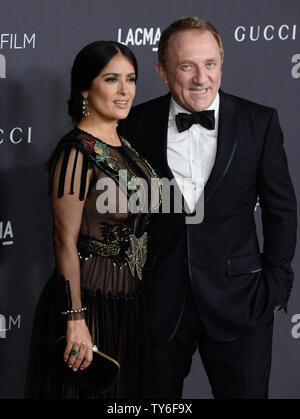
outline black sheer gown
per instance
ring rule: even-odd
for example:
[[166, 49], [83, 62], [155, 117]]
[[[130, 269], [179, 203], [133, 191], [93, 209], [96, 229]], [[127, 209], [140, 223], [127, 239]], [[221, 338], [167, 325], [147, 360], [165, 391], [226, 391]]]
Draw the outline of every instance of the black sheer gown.
[[[151, 166], [130, 145], [125, 139], [121, 138], [121, 146], [115, 147], [107, 144], [78, 128], [74, 128], [58, 144], [50, 160], [49, 190], [59, 198], [67, 194], [77, 194], [77, 199], [85, 200], [77, 246], [80, 263], [80, 285], [72, 278], [63, 278], [56, 269], [47, 283], [39, 300], [34, 323], [26, 390], [26, 398], [143, 398], [147, 381], [147, 348], [148, 330], [144, 304], [142, 272], [147, 252], [147, 236], [146, 227], [151, 211], [159, 205], [160, 194], [157, 176]], [[88, 307], [85, 316], [93, 343], [103, 352], [117, 360], [120, 365], [120, 374], [117, 383], [104, 396], [88, 393], [70, 382], [58, 378], [50, 372], [47, 363], [47, 355], [51, 346], [59, 336], [65, 335], [67, 318], [61, 314], [66, 308], [65, 281], [69, 281], [73, 309], [82, 306]], [[72, 171], [71, 181], [66, 183], [66, 173]], [[80, 179], [79, 189], [75, 184], [75, 178]], [[55, 186], [55, 173], [58, 180]], [[104, 214], [103, 208], [108, 209]]]

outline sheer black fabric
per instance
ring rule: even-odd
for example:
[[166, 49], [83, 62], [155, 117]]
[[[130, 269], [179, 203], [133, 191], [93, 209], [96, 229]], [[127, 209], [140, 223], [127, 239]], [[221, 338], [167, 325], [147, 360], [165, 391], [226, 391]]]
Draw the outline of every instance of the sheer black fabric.
[[[77, 247], [80, 266], [80, 284], [65, 272], [59, 272], [57, 266], [48, 281], [39, 300], [34, 324], [26, 390], [26, 398], [99, 398], [94, 394], [89, 394], [66, 380], [62, 381], [51, 374], [47, 366], [47, 355], [52, 345], [58, 337], [65, 334], [67, 319], [61, 314], [67, 307], [65, 288], [65, 281], [69, 281], [71, 305], [73, 309], [84, 306], [88, 309], [84, 315], [94, 344], [103, 352], [116, 359], [120, 365], [120, 376], [115, 386], [101, 398], [143, 398], [147, 379], [147, 322], [144, 303], [142, 271], [146, 249], [147, 239], [145, 232], [151, 209], [159, 205], [159, 183], [151, 187], [151, 179], [156, 177], [154, 170], [130, 145], [126, 140], [122, 139], [119, 147], [110, 146], [89, 134], [75, 128], [60, 141], [49, 161], [49, 189], [52, 199], [59, 199], [66, 194], [71, 194], [84, 203]], [[129, 205], [130, 200], [139, 206], [139, 211], [135, 212]], [[139, 182], [137, 188], [132, 187], [135, 182]], [[110, 209], [103, 214], [103, 208]]]

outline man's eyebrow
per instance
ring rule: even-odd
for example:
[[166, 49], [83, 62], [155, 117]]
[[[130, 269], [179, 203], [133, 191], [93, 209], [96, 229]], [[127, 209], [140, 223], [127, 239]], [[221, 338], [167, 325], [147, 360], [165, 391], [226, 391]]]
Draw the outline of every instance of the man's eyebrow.
[[[182, 59], [179, 63], [179, 64], [190, 63], [196, 63], [196, 60], [194, 59], [190, 59], [186, 58], [188, 59]], [[205, 62], [210, 61], [216, 61], [219, 59], [216, 57], [209, 57], [211, 58], [207, 58], [204, 60]]]

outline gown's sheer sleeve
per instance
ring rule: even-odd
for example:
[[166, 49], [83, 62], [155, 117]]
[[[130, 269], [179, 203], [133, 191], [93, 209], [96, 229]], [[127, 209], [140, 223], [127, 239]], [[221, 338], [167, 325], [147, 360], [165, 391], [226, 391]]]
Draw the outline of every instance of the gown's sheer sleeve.
[[[64, 280], [64, 296], [65, 306], [63, 310], [66, 315], [68, 320], [84, 319], [84, 314], [81, 298], [80, 275], [80, 266], [77, 248], [77, 240], [81, 224], [83, 210], [89, 187], [92, 176], [92, 170], [89, 164], [88, 158], [84, 153], [74, 146], [69, 146], [60, 151], [51, 162], [49, 169], [49, 192], [51, 200], [51, 205], [53, 221], [53, 229], [54, 249], [57, 277]], [[79, 312], [74, 312], [74, 310], [79, 310]]]

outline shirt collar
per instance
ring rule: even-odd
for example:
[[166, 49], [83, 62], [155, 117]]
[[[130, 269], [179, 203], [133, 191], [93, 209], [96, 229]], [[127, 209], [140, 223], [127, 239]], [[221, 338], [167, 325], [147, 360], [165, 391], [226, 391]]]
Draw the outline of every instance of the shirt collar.
[[[169, 116], [169, 120], [171, 120], [175, 119], [175, 115], [179, 113], [184, 113], [191, 114], [191, 112], [185, 109], [176, 103], [176, 102], [173, 97], [171, 97], [170, 106]], [[217, 120], [219, 112], [220, 97], [218, 92], [213, 102], [206, 110], [214, 110], [215, 112], [215, 117]]]

